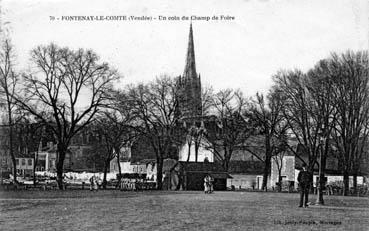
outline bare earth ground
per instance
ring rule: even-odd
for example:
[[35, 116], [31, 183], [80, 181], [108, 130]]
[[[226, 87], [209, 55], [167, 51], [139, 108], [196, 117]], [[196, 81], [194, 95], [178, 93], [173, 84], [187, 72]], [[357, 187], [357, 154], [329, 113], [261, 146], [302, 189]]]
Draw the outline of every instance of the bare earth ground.
[[[250, 192], [218, 192], [208, 195], [201, 192], [169, 192], [152, 191], [140, 192], [104, 191], [93, 192], [77, 190], [62, 191], [0, 191], [0, 230], [369, 230], [369, 198], [330, 196], [325, 197], [326, 206], [320, 207], [298, 208], [298, 194]], [[315, 202], [315, 194], [310, 198]]]

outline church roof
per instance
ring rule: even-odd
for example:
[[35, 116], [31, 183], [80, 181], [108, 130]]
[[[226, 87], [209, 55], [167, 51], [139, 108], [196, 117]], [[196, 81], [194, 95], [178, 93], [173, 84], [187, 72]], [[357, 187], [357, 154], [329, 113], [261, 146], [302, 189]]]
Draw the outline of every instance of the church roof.
[[188, 79], [189, 78], [195, 78], [197, 77], [195, 59], [195, 53], [194, 48], [193, 35], [192, 24], [191, 22], [190, 27], [189, 37], [188, 46], [186, 60], [185, 68], [184, 70], [183, 77]]

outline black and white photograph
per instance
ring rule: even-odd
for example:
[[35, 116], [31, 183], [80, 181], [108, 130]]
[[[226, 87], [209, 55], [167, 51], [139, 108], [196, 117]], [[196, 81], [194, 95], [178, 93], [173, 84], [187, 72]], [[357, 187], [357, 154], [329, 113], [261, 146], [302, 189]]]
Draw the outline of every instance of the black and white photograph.
[[0, 230], [284, 230], [369, 230], [369, 0], [363, 0], [139, 0], [0, 0]]

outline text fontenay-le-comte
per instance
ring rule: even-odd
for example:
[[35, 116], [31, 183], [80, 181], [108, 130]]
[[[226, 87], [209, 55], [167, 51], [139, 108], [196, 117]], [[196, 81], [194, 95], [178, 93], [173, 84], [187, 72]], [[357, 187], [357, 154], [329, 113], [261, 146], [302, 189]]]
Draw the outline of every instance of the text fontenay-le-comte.
[[183, 17], [175, 16], [160, 16], [156, 17], [148, 16], [130, 16], [122, 15], [100, 16], [90, 16], [84, 15], [86, 16], [61, 16], [61, 20], [64, 21], [107, 21], [111, 20], [118, 21], [135, 20], [142, 21], [150, 21], [154, 19], [163, 20], [181, 20], [187, 19], [185, 20], [202, 21], [210, 21], [211, 19], [224, 20], [235, 20], [234, 16], [225, 15], [213, 16], [212, 17], [208, 16], [195, 16], [193, 15], [189, 17], [187, 16], [181, 16]]

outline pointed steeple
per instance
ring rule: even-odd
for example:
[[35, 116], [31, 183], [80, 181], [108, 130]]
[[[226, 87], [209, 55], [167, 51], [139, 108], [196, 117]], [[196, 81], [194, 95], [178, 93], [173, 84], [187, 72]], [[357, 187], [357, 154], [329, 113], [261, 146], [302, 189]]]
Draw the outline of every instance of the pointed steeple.
[[186, 58], [186, 62], [184, 71], [183, 75], [179, 80], [180, 85], [179, 102], [179, 108], [180, 112], [183, 117], [194, 117], [202, 115], [201, 90], [201, 83], [200, 76], [197, 75], [196, 68], [194, 46], [193, 35], [192, 22], [190, 25], [189, 38]]
[[194, 47], [193, 36], [192, 23], [191, 21], [190, 28], [189, 37], [187, 53], [186, 59], [186, 63], [183, 75], [184, 79], [189, 79], [198, 77], [197, 76], [196, 70], [195, 57]]

